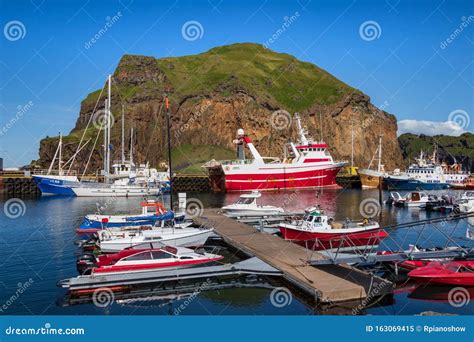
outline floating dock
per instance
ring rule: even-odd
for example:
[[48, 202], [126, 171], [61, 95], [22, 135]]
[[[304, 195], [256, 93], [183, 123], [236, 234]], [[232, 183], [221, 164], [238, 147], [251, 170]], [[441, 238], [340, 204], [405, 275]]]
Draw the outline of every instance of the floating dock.
[[310, 251], [300, 246], [284, 240], [276, 236], [259, 232], [254, 228], [246, 224], [239, 222], [220, 213], [218, 209], [206, 209], [200, 217], [195, 218], [196, 222], [201, 225], [213, 227], [216, 233], [221, 236], [226, 243], [249, 256], [257, 257], [282, 273], [283, 278], [293, 286], [304, 292], [317, 301], [330, 303], [359, 300], [372, 296], [374, 288], [378, 296], [392, 292], [393, 287], [392, 283], [379, 277], [347, 265], [330, 265], [318, 267], [311, 266], [307, 261], [312, 260], [325, 259], [326, 257], [319, 253]]

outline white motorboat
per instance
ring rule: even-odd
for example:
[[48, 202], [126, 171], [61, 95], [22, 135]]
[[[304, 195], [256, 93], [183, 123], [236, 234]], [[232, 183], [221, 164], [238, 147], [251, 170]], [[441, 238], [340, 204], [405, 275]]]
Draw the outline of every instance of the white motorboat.
[[254, 216], [265, 216], [280, 215], [284, 213], [284, 208], [268, 205], [257, 205], [257, 199], [261, 197], [261, 193], [258, 191], [253, 191], [250, 193], [242, 194], [237, 202], [226, 206], [223, 206], [222, 209], [226, 215], [231, 217]]
[[203, 245], [213, 232], [213, 229], [205, 229], [189, 227], [183, 228], [163, 228], [158, 228], [147, 230], [112, 232], [108, 230], [103, 230], [98, 232], [99, 244], [101, 251], [105, 253], [114, 253], [133, 246], [144, 243], [150, 243], [159, 242], [166, 245], [176, 247], [194, 247]]
[[424, 192], [414, 191], [402, 197], [399, 192], [390, 192], [391, 201], [393, 201], [393, 204], [397, 206], [414, 207], [424, 207], [430, 201], [430, 197]]

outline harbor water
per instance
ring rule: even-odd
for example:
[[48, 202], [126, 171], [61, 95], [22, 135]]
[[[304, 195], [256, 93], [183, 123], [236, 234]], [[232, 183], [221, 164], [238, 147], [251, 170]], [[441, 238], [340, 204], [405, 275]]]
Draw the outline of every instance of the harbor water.
[[[103, 314], [112, 315], [127, 315], [131, 314], [152, 315], [299, 315], [326, 314], [360, 314], [409, 315], [429, 311], [458, 314], [474, 314], [474, 305], [472, 301], [459, 306], [449, 298], [450, 288], [419, 288], [409, 283], [399, 285], [393, 294], [363, 306], [359, 303], [347, 303], [318, 307], [310, 303], [302, 296], [292, 292], [282, 302], [275, 301], [274, 290], [287, 286], [275, 280], [258, 277], [243, 279], [231, 279], [227, 285], [219, 288], [203, 287], [187, 296], [172, 295], [162, 296], [156, 295], [153, 288], [144, 289], [142, 294], [132, 299], [115, 298], [113, 303], [104, 307], [89, 302], [77, 304], [68, 299], [66, 290], [55, 285], [59, 280], [77, 276], [75, 261], [78, 250], [75, 241], [79, 238], [75, 232], [85, 215], [96, 212], [100, 206], [102, 212], [112, 214], [138, 212], [141, 199], [129, 198], [106, 199], [44, 196], [25, 198], [2, 198], [2, 218], [0, 222], [0, 314], [49, 315]], [[383, 227], [444, 216], [445, 213], [427, 212], [418, 208], [400, 208], [384, 205], [378, 208], [379, 194], [377, 190], [364, 190], [346, 189], [319, 192], [307, 191], [272, 193], [263, 193], [259, 203], [281, 206], [290, 211], [301, 211], [307, 207], [320, 204], [327, 214], [339, 220], [360, 219], [363, 214], [380, 212], [378, 217]], [[424, 247], [452, 245], [445, 234], [461, 245], [473, 244], [465, 238], [467, 228], [473, 222], [450, 220], [433, 225], [426, 225], [421, 235], [422, 226], [414, 229], [389, 229], [390, 236], [379, 246], [379, 250], [401, 246], [406, 249], [411, 242]], [[187, 200], [194, 200], [207, 208], [217, 208], [237, 200], [239, 193], [213, 194], [187, 193]], [[224, 248], [223, 252], [228, 262], [238, 258], [232, 251]], [[474, 291], [467, 289], [468, 294], [473, 297]], [[385, 200], [389, 194], [385, 192], [381, 195]], [[460, 196], [460, 192], [453, 192], [453, 196]]]

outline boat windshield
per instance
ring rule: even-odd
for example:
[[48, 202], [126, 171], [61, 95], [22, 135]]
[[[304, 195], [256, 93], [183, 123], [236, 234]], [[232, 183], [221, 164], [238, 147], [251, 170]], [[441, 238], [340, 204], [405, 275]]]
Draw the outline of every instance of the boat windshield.
[[149, 251], [145, 251], [145, 252], [138, 253], [122, 259], [124, 261], [131, 261], [146, 260], [150, 260], [152, 259], [151, 255]]
[[254, 198], [240, 198], [237, 203], [238, 204], [252, 204], [254, 200]]

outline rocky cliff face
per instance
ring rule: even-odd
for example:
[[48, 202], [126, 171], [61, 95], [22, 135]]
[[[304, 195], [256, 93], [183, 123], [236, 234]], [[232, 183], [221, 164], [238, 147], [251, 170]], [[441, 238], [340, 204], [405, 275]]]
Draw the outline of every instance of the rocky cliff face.
[[[314, 65], [302, 62], [289, 55], [276, 53], [255, 44], [236, 44], [213, 49], [200, 55], [160, 59], [149, 57], [125, 55], [121, 60], [113, 75], [112, 100], [113, 121], [112, 136], [115, 158], [119, 157], [121, 117], [122, 104], [125, 111], [125, 126], [135, 128], [135, 160], [141, 162], [147, 160], [154, 166], [166, 159], [166, 140], [164, 100], [165, 93], [169, 95], [172, 127], [172, 144], [176, 148], [183, 144], [216, 145], [234, 150], [232, 142], [238, 128], [243, 128], [264, 156], [280, 156], [285, 142], [291, 137], [295, 138], [295, 129], [289, 114], [298, 111], [311, 136], [318, 139], [322, 137], [330, 146], [330, 151], [336, 159], [351, 160], [351, 132], [354, 131], [355, 165], [367, 167], [377, 147], [379, 134], [383, 134], [383, 161], [388, 169], [400, 166], [403, 161], [396, 134], [397, 126], [395, 117], [373, 106], [369, 97], [350, 87]], [[91, 139], [91, 148], [97, 135], [99, 118], [93, 108], [103, 109], [106, 91], [92, 93], [82, 102], [75, 128], [66, 139], [65, 156], [72, 155], [82, 134]], [[46, 166], [52, 158], [57, 142], [53, 137], [41, 141], [39, 164]], [[88, 169], [90, 173], [101, 167], [101, 137], [99, 137]], [[90, 150], [86, 148], [77, 158], [81, 166], [86, 163]], [[195, 157], [189, 155], [190, 162]]]

